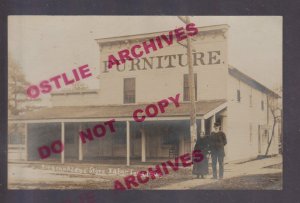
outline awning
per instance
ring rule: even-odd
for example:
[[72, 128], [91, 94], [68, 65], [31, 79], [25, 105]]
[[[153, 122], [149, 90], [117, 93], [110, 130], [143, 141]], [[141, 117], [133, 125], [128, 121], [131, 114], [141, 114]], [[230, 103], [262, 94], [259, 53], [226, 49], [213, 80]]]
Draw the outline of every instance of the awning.
[[[69, 119], [74, 120], [78, 119], [82, 120], [87, 119], [95, 119], [128, 118], [132, 118], [133, 112], [137, 109], [144, 109], [149, 104], [116, 105], [94, 106], [71, 106], [57, 107], [45, 108], [30, 112], [22, 115], [10, 117], [7, 119], [10, 121], [22, 121], [39, 120], [43, 121], [56, 120], [62, 120]], [[196, 110], [197, 116], [203, 116], [210, 113], [216, 109], [220, 108], [220, 110], [226, 108], [226, 100], [204, 100], [196, 102]], [[160, 113], [156, 116], [160, 118], [165, 117], [189, 117], [190, 113], [190, 102], [181, 102], [179, 107], [177, 108], [172, 103], [167, 107], [165, 113]]]

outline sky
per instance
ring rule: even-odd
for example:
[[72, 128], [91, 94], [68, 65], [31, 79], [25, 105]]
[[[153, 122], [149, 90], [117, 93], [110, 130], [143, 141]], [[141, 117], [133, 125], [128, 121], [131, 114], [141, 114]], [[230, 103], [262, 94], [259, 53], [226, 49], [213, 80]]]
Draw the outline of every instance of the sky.
[[[99, 48], [95, 40], [100, 38], [156, 32], [170, 30], [183, 26], [183, 23], [175, 16], [9, 16], [8, 21], [8, 49], [9, 57], [19, 64], [22, 68], [28, 81], [37, 85], [40, 81], [65, 72], [69, 73], [74, 67], [78, 67], [85, 64], [89, 64], [93, 72], [93, 79], [83, 80], [89, 87], [99, 84], [96, 78], [99, 73]], [[228, 40], [228, 63], [271, 89], [281, 86], [282, 82], [282, 16], [192, 16], [190, 21], [195, 23], [197, 27], [224, 24], [230, 25]]]

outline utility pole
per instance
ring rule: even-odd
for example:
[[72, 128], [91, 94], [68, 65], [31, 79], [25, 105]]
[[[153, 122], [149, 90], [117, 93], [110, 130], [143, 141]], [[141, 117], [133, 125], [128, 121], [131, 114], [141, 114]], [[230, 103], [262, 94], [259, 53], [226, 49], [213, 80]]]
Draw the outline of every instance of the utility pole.
[[[187, 56], [189, 72], [189, 86], [190, 106], [190, 129], [191, 147], [191, 151], [192, 151], [195, 144], [195, 141], [197, 137], [197, 132], [196, 113], [195, 94], [195, 87], [194, 74], [192, 62], [192, 53], [191, 38], [189, 37], [187, 37], [187, 46], [186, 44], [187, 52]], [[182, 17], [184, 16], [178, 16], [179, 19], [186, 24], [188, 24], [190, 23], [190, 19], [188, 16]]]

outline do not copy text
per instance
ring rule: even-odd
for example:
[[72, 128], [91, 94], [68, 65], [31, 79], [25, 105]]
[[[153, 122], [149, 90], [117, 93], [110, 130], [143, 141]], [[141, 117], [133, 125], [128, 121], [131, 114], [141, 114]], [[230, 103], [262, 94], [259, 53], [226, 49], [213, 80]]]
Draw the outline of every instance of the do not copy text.
[[[179, 107], [179, 98], [180, 94], [176, 94], [176, 96], [174, 97], [169, 97], [168, 99], [164, 99], [159, 101], [155, 104], [150, 104], [145, 107], [145, 110], [141, 109], [136, 109], [133, 113], [133, 119], [137, 122], [141, 122], [145, 121], [146, 117], [156, 117], [160, 111], [160, 113], [165, 113], [165, 109], [169, 106], [170, 102], [173, 102], [176, 108]], [[88, 128], [84, 131], [80, 131], [80, 136], [82, 143], [86, 143], [86, 139], [90, 140], [91, 141], [94, 139], [93, 136], [99, 138], [103, 137], [105, 136], [107, 131], [107, 126], [112, 134], [113, 133], [116, 132], [115, 125], [114, 127], [115, 119], [111, 120], [107, 121], [103, 124], [99, 124], [95, 125], [92, 129]]]
[[[172, 101], [174, 104], [176, 108], [180, 106], [179, 99], [180, 95], [179, 93], [174, 96], [173, 98], [172, 96], [161, 100], [156, 103], [150, 104], [145, 107], [145, 109], [140, 109], [142, 108], [136, 109], [133, 113], [133, 117], [134, 121], [138, 122], [142, 122], [145, 121], [146, 117], [152, 118], [157, 116], [159, 112], [162, 114], [166, 112], [165, 108], [166, 109]], [[116, 132], [115, 123], [116, 119], [112, 119], [107, 121], [102, 124], [101, 123], [96, 125], [92, 128], [88, 128], [79, 132], [79, 135], [82, 143], [86, 143], [86, 139], [90, 140], [90, 141], [94, 140], [94, 137], [99, 138], [104, 138], [107, 133], [109, 130], [112, 134]], [[64, 150], [64, 146], [60, 140], [55, 140], [50, 147], [45, 145], [38, 148], [38, 151], [41, 158], [44, 159], [50, 156], [52, 151], [52, 153], [60, 153]]]

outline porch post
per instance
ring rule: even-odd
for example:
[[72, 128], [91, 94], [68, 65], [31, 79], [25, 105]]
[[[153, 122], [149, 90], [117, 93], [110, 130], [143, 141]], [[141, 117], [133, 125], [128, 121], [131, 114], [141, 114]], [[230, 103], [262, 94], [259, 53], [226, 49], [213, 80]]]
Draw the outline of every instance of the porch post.
[[126, 121], [126, 136], [127, 140], [126, 138], [127, 150], [127, 166], [131, 165], [130, 164], [130, 125], [129, 121]]
[[[82, 143], [80, 136], [78, 136], [79, 144], [79, 160], [82, 161], [83, 160], [83, 156]], [[79, 133], [82, 129], [82, 125], [83, 124], [79, 123]]]
[[211, 118], [211, 133], [212, 131], [214, 126], [215, 120], [216, 122], [215, 117], [215, 113]]
[[205, 119], [203, 119], [205, 118], [201, 119], [201, 132], [205, 132], [203, 133], [206, 134], [205, 127]]
[[64, 154], [65, 150], [65, 123], [63, 122], [61, 122], [61, 141], [64, 149], [63, 150], [61, 153], [61, 163], [64, 164], [65, 160], [65, 152]]
[[226, 116], [222, 116], [222, 126], [221, 131], [222, 129], [223, 133], [224, 131], [227, 136], [227, 129], [228, 131], [227, 126], [227, 116], [225, 115]]
[[[196, 129], [195, 133], [191, 133], [190, 134], [190, 143], [191, 145], [190, 152], [193, 152], [195, 144], [196, 144], [197, 136], [197, 130], [198, 130], [200, 129], [197, 129], [197, 125], [196, 127]], [[195, 130], [191, 125], [190, 129], [190, 133], [191, 132], [194, 130]]]
[[141, 141], [142, 147], [141, 145], [142, 154], [141, 152], [142, 157], [141, 158], [142, 160], [140, 161], [145, 162], [146, 162], [146, 139], [145, 130], [143, 129], [141, 129]]
[[185, 148], [184, 150], [185, 146], [184, 135], [182, 134], [180, 134], [179, 139], [179, 153], [180, 155], [184, 154], [185, 150]]
[[25, 136], [24, 137], [25, 141], [24, 146], [25, 144], [24, 148], [25, 154], [25, 161], [28, 161], [28, 145], [27, 147], [28, 143], [28, 126], [27, 125], [29, 124], [25, 123], [25, 128], [24, 126], [25, 130], [24, 128], [25, 132]]

